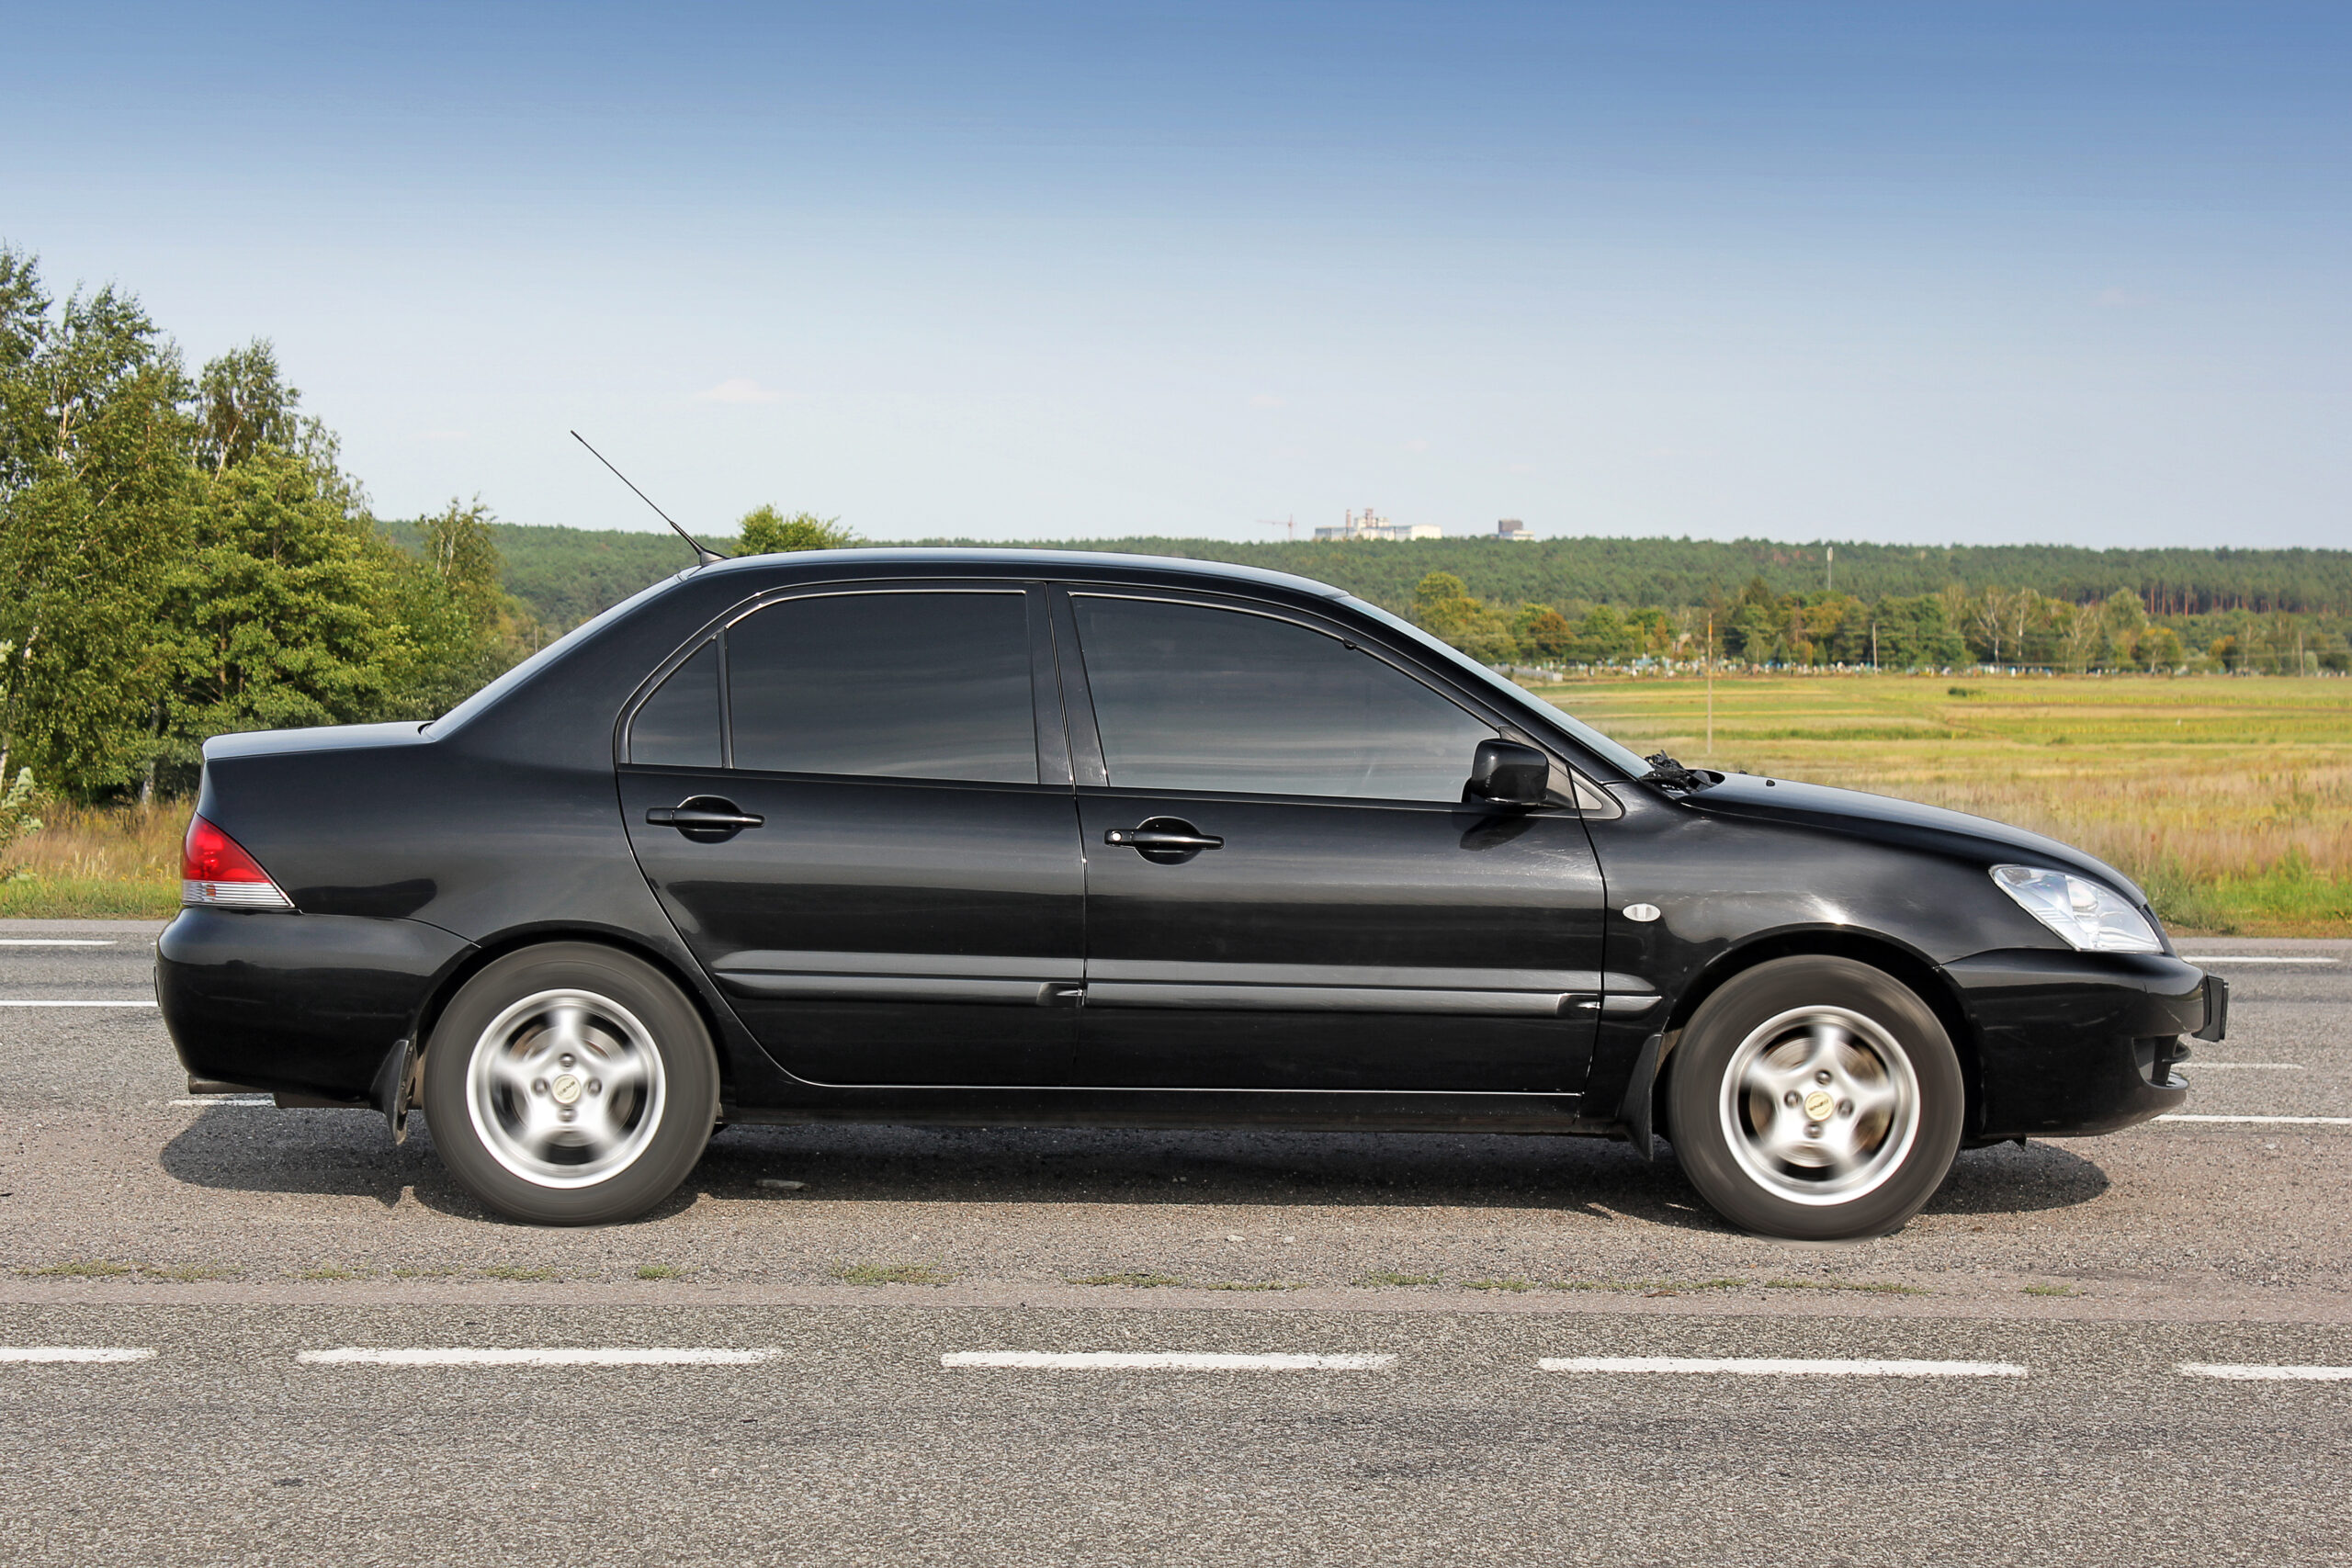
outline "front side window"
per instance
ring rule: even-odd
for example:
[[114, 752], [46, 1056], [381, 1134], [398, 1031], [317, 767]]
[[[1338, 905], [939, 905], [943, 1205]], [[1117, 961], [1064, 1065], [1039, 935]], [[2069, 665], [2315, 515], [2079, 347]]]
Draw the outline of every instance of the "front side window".
[[1112, 786], [1452, 802], [1459, 800], [1478, 740], [1495, 738], [1496, 728], [1386, 662], [1317, 630], [1262, 615], [1168, 601], [1073, 594], [1087, 675]]
[[730, 626], [725, 635], [734, 765], [741, 769], [1020, 784], [1038, 783], [1025, 594], [1020, 592], [928, 591], [836, 594], [791, 599], [765, 607]]

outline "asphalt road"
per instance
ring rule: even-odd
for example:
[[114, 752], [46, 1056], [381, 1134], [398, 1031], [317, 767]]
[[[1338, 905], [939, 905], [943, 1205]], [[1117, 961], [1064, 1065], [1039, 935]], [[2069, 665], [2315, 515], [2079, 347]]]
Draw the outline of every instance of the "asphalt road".
[[[396, 1150], [370, 1115], [191, 1103], [152, 1008], [52, 1005], [148, 1000], [149, 926], [0, 922], [0, 943], [86, 940], [101, 947], [0, 945], [0, 1537], [18, 1562], [1179, 1562], [2177, 1563], [2352, 1562], [2352, 1382], [2277, 1369], [2352, 1369], [2352, 1124], [2317, 1121], [2177, 1122], [2111, 1137], [1968, 1153], [1929, 1210], [1897, 1236], [1829, 1248], [1760, 1242], [1724, 1231], [1679, 1181], [1618, 1145], [1554, 1139], [734, 1127], [720, 1134], [687, 1191], [646, 1222], [594, 1232], [539, 1232], [486, 1218], [438, 1170], [427, 1129]], [[2233, 1038], [2199, 1050], [2192, 1115], [2352, 1119], [2352, 943], [2187, 942], [2233, 959]], [[1337, 1364], [947, 1365], [942, 1358], [1093, 1354], [1339, 1358]], [[854, 1283], [910, 1268], [937, 1285]]]

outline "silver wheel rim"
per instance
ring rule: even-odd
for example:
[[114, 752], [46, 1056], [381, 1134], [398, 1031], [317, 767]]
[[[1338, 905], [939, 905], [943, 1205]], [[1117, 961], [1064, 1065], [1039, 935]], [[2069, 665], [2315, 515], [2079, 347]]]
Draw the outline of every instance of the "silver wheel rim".
[[608, 998], [574, 988], [537, 992], [509, 1006], [479, 1035], [468, 1065], [467, 1099], [472, 1126], [482, 1145], [507, 1171], [536, 1185], [561, 1190], [591, 1187], [623, 1172], [641, 1156], [660, 1126], [666, 1102], [664, 1065], [650, 1032], [635, 1015]]
[[1918, 1078], [1905, 1050], [1885, 1028], [1857, 1011], [1826, 1006], [1791, 1010], [1758, 1025], [1735, 1051], [1723, 1078], [1720, 1109], [1725, 1143], [1747, 1176], [1775, 1196], [1802, 1204], [1823, 1206], [1849, 1202], [1879, 1188], [1900, 1168], [1918, 1134]]

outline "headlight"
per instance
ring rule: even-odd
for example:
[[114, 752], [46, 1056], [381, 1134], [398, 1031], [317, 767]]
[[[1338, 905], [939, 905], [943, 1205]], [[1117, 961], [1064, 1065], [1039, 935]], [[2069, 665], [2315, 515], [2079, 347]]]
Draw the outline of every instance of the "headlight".
[[2051, 869], [2007, 864], [1991, 867], [1992, 879], [2015, 901], [2077, 950], [2117, 953], [2162, 953], [2163, 945], [2152, 924], [2116, 891], [2096, 881]]

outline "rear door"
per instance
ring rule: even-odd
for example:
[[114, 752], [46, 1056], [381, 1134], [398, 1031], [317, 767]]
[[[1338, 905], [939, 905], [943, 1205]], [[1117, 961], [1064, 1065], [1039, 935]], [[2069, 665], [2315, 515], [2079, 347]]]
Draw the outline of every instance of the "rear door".
[[1595, 1032], [1601, 985], [1602, 883], [1581, 818], [1569, 805], [1515, 812], [1460, 801], [1477, 742], [1499, 733], [1491, 715], [1310, 615], [1198, 594], [1072, 587], [1059, 602], [1057, 625], [1084, 658], [1065, 667], [1088, 866], [1089, 963], [1075, 1082], [1136, 1088], [1573, 1092], [1581, 1087]]
[[929, 582], [808, 590], [749, 606], [687, 651], [628, 718], [619, 786], [629, 833], [644, 873], [691, 948], [771, 1054], [797, 1077], [829, 1084], [1049, 1085], [1067, 1081], [1081, 965], [1083, 876], [1042, 589], [1001, 582]]

